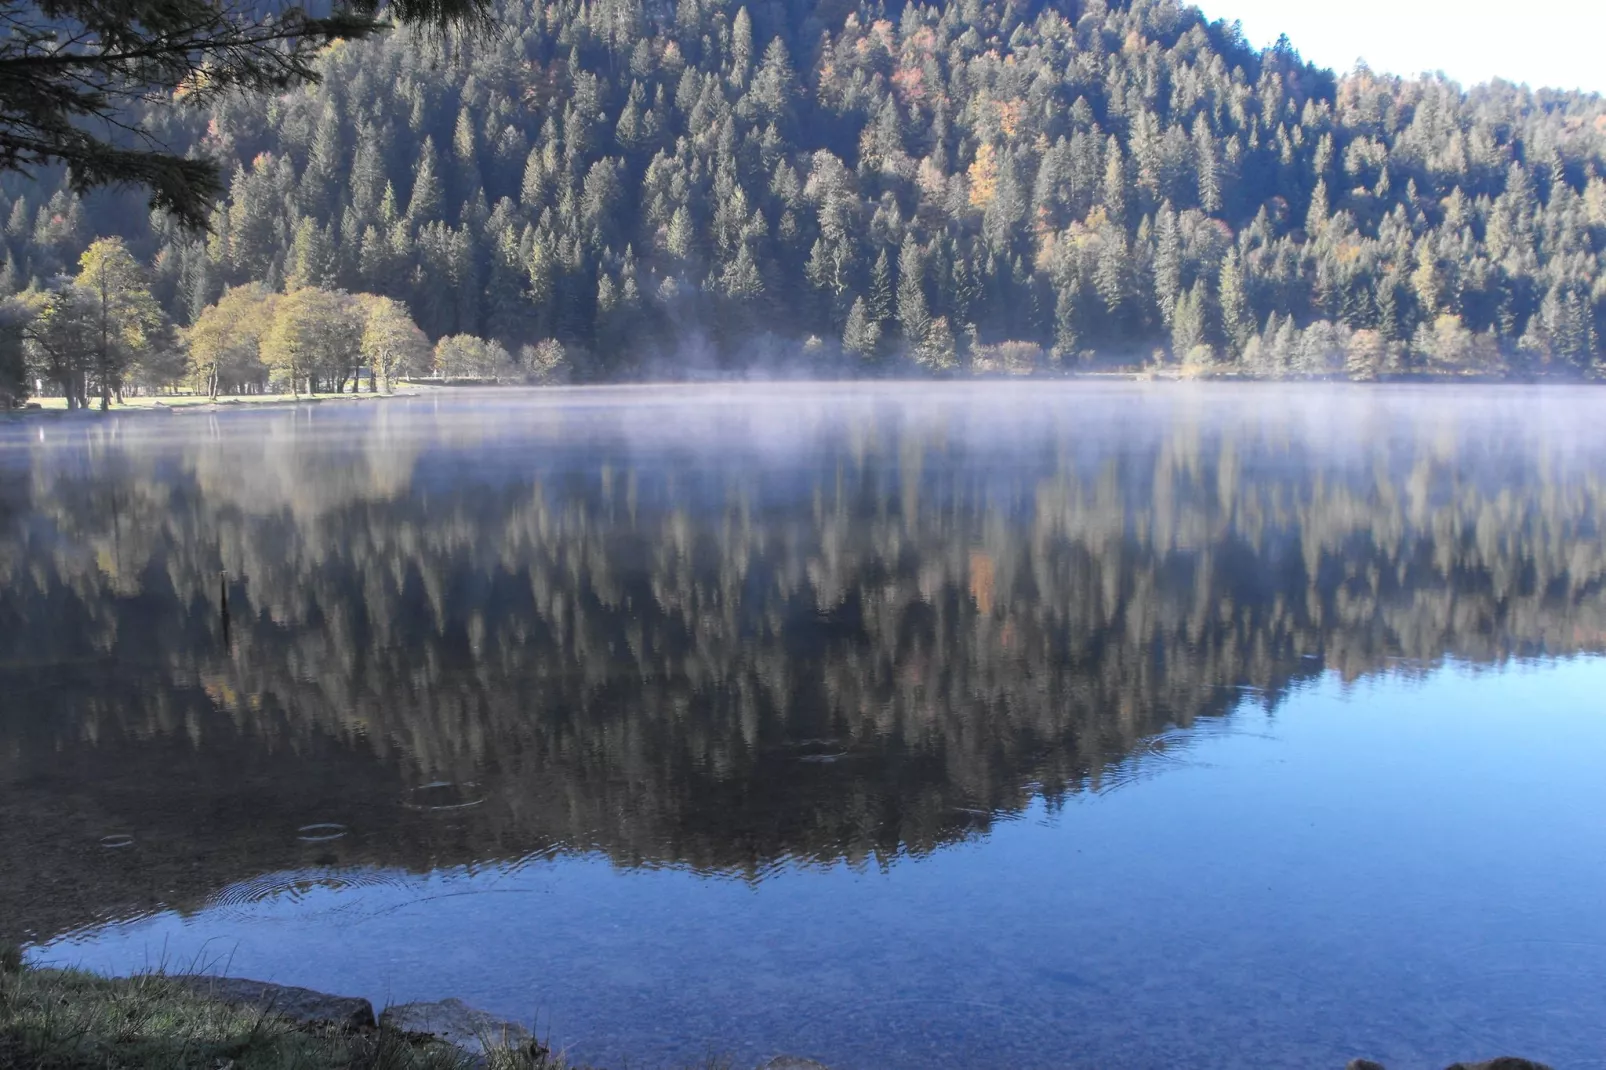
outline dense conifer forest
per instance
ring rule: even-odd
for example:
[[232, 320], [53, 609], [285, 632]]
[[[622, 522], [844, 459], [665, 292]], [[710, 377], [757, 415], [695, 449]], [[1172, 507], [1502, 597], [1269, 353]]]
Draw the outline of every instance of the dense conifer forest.
[[319, 82], [278, 95], [227, 95], [203, 108], [145, 105], [138, 121], [166, 145], [221, 160], [230, 176], [204, 235], [148, 210], [138, 189], [74, 195], [63, 172], [0, 178], [9, 342], [1, 359], [12, 398], [38, 387], [84, 402], [128, 390], [330, 390], [412, 374], [541, 381], [764, 374], [1047, 374], [1116, 368], [1262, 377], [1593, 377], [1606, 361], [1606, 102], [1601, 96], [1316, 69], [1286, 41], [1258, 51], [1234, 28], [1170, 0], [878, 3], [837, 0], [500, 0], [496, 32], [395, 33], [327, 48]]

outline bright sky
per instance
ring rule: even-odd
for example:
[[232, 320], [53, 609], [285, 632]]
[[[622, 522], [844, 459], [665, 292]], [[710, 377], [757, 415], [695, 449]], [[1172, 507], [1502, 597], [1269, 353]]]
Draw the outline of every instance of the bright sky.
[[1303, 58], [1344, 73], [1362, 57], [1372, 69], [1407, 76], [1440, 70], [1466, 87], [1498, 76], [1512, 82], [1606, 93], [1606, 0], [1364, 0], [1330, 3], [1305, 0], [1196, 0], [1210, 19], [1240, 20], [1246, 36], [1256, 47], [1271, 44], [1284, 32]]

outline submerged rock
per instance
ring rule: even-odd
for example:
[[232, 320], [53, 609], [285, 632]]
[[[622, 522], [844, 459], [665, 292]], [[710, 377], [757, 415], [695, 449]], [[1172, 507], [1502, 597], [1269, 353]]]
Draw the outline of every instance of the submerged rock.
[[387, 1008], [379, 1018], [382, 1026], [410, 1034], [429, 1036], [476, 1056], [486, 1056], [490, 1051], [501, 1049], [531, 1050], [539, 1047], [530, 1031], [516, 1023], [503, 1020], [469, 1006], [454, 997], [437, 1002], [416, 1002]]
[[329, 1025], [348, 1030], [371, 1029], [376, 1025], [372, 1004], [366, 999], [331, 995], [307, 989], [240, 978], [203, 975], [181, 979], [200, 996], [227, 1003], [249, 1006], [304, 1024]]

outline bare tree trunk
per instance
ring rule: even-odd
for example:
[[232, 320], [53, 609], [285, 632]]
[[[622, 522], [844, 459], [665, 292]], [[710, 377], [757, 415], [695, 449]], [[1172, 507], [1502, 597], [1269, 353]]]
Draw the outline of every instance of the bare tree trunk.
[[110, 364], [107, 281], [104, 266], [99, 275], [101, 341], [99, 355], [101, 398], [100, 410], [105, 413], [110, 408], [110, 381], [109, 368]]

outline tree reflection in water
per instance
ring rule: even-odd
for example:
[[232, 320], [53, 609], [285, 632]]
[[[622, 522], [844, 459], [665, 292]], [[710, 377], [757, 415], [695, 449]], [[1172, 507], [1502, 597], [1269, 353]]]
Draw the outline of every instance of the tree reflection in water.
[[[601, 852], [620, 866], [676, 865], [761, 879], [776, 866], [896, 861], [960, 839], [1033, 800], [1098, 788], [1174, 760], [1194, 722], [1230, 711], [1247, 693], [1273, 706], [1293, 683], [1328, 669], [1350, 677], [1449, 657], [1480, 663], [1606, 647], [1600, 436], [1589, 427], [1588, 393], [1241, 388], [969, 387], [601, 391], [408, 400], [366, 407], [17, 425], [0, 451], [0, 857], [29, 860], [0, 875], [0, 937], [36, 938], [159, 903], [186, 909], [228, 884], [280, 869], [362, 863], [420, 869], [548, 852]], [[217, 602], [221, 571], [232, 611], [227, 644]], [[134, 852], [101, 846], [103, 837], [133, 837]]]

